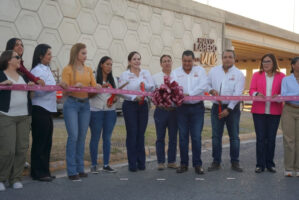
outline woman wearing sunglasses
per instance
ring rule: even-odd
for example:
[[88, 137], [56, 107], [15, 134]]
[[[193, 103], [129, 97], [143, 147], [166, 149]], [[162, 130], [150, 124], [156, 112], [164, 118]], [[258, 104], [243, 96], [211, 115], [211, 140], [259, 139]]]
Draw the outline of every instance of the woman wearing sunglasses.
[[[29, 138], [31, 119], [30, 115], [31, 113], [31, 103], [29, 93], [28, 91], [4, 90], [0, 90], [0, 139], [0, 191], [5, 191], [5, 183], [7, 182], [15, 189], [23, 188], [21, 180], [29, 144]], [[10, 50], [11, 51], [5, 51], [1, 54], [0, 61], [0, 85], [25, 84], [34, 84], [25, 77], [19, 74], [18, 69], [20, 66], [21, 57], [15, 52]]]

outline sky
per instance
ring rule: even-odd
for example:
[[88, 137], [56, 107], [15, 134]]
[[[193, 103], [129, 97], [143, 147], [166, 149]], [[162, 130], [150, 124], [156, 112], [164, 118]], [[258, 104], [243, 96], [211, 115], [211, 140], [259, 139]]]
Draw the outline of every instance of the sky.
[[206, 4], [210, 6], [225, 10], [239, 15], [269, 24], [289, 31], [294, 32], [299, 34], [299, 0], [193, 0], [195, 1]]

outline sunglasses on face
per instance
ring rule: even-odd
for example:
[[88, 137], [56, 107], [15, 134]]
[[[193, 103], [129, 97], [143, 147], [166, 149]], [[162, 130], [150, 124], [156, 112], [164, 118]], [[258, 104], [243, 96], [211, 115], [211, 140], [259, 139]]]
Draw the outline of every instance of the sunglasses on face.
[[16, 58], [18, 60], [22, 58], [19, 56], [14, 56], [11, 58]]

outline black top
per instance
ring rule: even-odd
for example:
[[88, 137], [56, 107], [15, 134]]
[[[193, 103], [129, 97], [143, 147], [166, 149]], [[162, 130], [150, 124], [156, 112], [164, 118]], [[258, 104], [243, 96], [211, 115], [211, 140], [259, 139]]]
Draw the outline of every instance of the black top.
[[[0, 90], [0, 111], [8, 113], [7, 112], [9, 111], [11, 96], [11, 90]], [[29, 91], [27, 95], [28, 101], [28, 112], [30, 116], [31, 114], [31, 109], [32, 105], [30, 96], [30, 92]], [[8, 79], [4, 72], [0, 70], [0, 82], [2, 82]], [[28, 83], [29, 81], [24, 75], [20, 74], [20, 76], [22, 76], [25, 82]]]

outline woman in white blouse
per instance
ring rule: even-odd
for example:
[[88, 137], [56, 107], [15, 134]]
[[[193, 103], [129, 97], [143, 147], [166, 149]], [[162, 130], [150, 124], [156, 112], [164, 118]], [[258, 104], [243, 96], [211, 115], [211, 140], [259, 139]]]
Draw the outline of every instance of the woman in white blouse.
[[[56, 103], [56, 92], [36, 91], [32, 100], [32, 137], [31, 160], [31, 177], [35, 180], [44, 181], [48, 182], [53, 180], [55, 177], [51, 175], [49, 168], [50, 155], [52, 143], [53, 128], [53, 124], [52, 113], [57, 112]], [[51, 71], [50, 64], [52, 58], [51, 47], [46, 44], [39, 44], [35, 49], [33, 57], [31, 73], [35, 76], [40, 78], [45, 81], [45, 85], [56, 85], [56, 82], [53, 76]]]
[[[89, 145], [92, 164], [91, 167], [91, 173], [98, 174], [98, 162], [97, 164], [98, 157], [98, 146], [100, 138], [102, 132], [103, 144], [103, 170], [107, 172], [117, 172], [109, 166], [111, 137], [116, 122], [117, 116], [115, 109], [115, 104], [117, 100], [117, 97], [108, 93], [101, 93], [96, 95], [90, 99], [90, 107], [91, 113], [89, 126], [91, 131], [90, 145]], [[104, 88], [117, 88], [116, 82], [112, 74], [112, 59], [107, 56], [103, 56], [100, 61], [97, 68], [96, 82]]]
[[[127, 135], [126, 142], [127, 152], [129, 167], [129, 171], [134, 172], [138, 170], [145, 170], [145, 155], [144, 136], [148, 121], [148, 103], [143, 96], [133, 95], [123, 95], [125, 100], [123, 104], [123, 111], [126, 127]], [[121, 88], [124, 84], [128, 84], [122, 89], [128, 90], [139, 91], [152, 91], [154, 88], [154, 83], [151, 76], [150, 72], [146, 70], [140, 68], [141, 62], [141, 56], [138, 52], [134, 51], [128, 55], [128, 70], [122, 73], [120, 77], [119, 84]]]
[[[31, 114], [31, 103], [28, 91], [6, 90], [0, 90], [0, 142], [0, 191], [4, 191], [6, 180], [15, 189], [23, 188], [21, 180], [29, 144], [29, 138], [31, 118], [29, 115]], [[17, 71], [20, 66], [21, 57], [14, 51], [9, 50], [2, 53], [0, 59], [0, 85], [25, 84], [33, 84], [24, 76], [23, 78]]]

